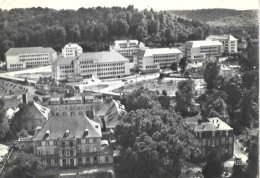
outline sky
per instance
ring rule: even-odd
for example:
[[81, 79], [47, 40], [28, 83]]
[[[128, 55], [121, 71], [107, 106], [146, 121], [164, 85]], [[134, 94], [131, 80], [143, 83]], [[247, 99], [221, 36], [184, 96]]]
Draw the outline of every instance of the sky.
[[23, 8], [37, 7], [41, 7], [45, 8], [46, 7], [56, 9], [74, 9], [76, 10], [81, 7], [86, 7], [84, 8], [101, 6], [102, 7], [108, 7], [117, 6], [126, 7], [131, 4], [132, 5], [140, 10], [147, 8], [148, 9], [152, 8], [157, 11], [162, 10], [170, 10], [199, 9], [218, 8], [222, 8], [242, 10], [251, 9], [258, 9], [260, 0], [0, 0], [0, 8], [2, 9]]

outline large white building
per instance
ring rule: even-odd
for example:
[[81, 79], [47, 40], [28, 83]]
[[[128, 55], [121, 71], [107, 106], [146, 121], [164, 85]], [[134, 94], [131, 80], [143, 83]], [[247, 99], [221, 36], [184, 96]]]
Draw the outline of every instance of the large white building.
[[221, 41], [219, 42], [223, 43], [224, 47], [224, 52], [229, 53], [236, 53], [237, 51], [238, 41], [239, 40], [235, 38], [230, 34], [228, 35], [210, 35], [210, 36], [206, 38], [206, 40], [215, 41]]
[[70, 43], [66, 45], [62, 48], [62, 56], [65, 57], [74, 57], [78, 56], [83, 53], [83, 51], [82, 47], [77, 44], [73, 43]]
[[23, 48], [11, 48], [5, 53], [5, 57], [7, 68], [8, 71], [25, 69], [29, 67], [33, 67], [47, 65], [51, 64], [51, 63], [57, 59], [57, 53], [52, 48], [36, 47], [27, 47]]
[[157, 72], [161, 69], [159, 68], [165, 68], [170, 67], [175, 61], [175, 63], [179, 63], [180, 58], [182, 58], [183, 54], [179, 49], [173, 48], [156, 48], [152, 49], [141, 49], [134, 57], [134, 63], [137, 69], [139, 69], [142, 73]]
[[185, 55], [186, 55], [188, 60], [195, 61], [202, 61], [211, 56], [221, 56], [223, 52], [223, 45], [221, 42], [217, 41], [214, 41], [202, 40], [200, 41], [187, 41], [185, 44]]
[[121, 54], [125, 57], [129, 58], [131, 59], [135, 53], [136, 54], [140, 49], [144, 49], [146, 48], [144, 44], [145, 43], [140, 42], [137, 40], [117, 40], [111, 45], [110, 46], [110, 51], [116, 51]]
[[52, 68], [53, 78], [58, 81], [62, 81], [69, 80], [73, 78], [76, 80], [81, 80], [84, 78], [101, 78], [118, 77], [125, 76], [130, 74], [130, 64], [129, 59], [125, 58], [120, 54], [114, 51], [108, 52], [99, 52], [83, 53], [77, 57], [65, 57], [67, 58], [61, 56], [53, 63]]

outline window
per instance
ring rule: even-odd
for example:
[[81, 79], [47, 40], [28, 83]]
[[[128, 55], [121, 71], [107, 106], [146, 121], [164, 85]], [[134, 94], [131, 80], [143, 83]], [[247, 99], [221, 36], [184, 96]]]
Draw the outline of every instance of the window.
[[106, 163], [109, 162], [109, 157], [107, 156], [105, 156], [105, 161]]
[[65, 150], [62, 150], [62, 156], [65, 156], [66, 152]]
[[65, 145], [65, 142], [62, 142], [62, 147], [65, 147], [66, 143]]
[[86, 147], [86, 152], [90, 152], [90, 148], [88, 147]]
[[70, 156], [73, 156], [73, 150], [70, 150]]
[[77, 142], [77, 144], [81, 144], [81, 139], [78, 139]]
[[54, 145], [57, 145], [57, 141], [54, 141]]
[[68, 144], [72, 147], [73, 146], [73, 142], [71, 142]]
[[93, 139], [91, 137], [89, 140], [90, 145], [92, 142], [93, 144]]
[[96, 162], [97, 162], [97, 158], [98, 157], [94, 156], [93, 161]]
[[78, 153], [81, 153], [81, 148], [78, 148]]
[[38, 146], [42, 146], [41, 141], [39, 141], [38, 144]]
[[90, 157], [86, 157], [86, 163], [90, 163]]
[[50, 150], [48, 148], [46, 151], [46, 155], [49, 155], [50, 154]]
[[93, 143], [96, 143], [97, 141], [97, 139], [95, 137], [93, 140]]
[[54, 159], [54, 163], [57, 164], [58, 164], [58, 159]]
[[81, 164], [82, 164], [82, 158], [78, 158], [78, 163]]

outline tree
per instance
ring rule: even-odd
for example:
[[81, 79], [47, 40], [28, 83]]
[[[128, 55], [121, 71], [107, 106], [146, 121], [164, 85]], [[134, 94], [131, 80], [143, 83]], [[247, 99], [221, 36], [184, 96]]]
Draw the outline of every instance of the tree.
[[171, 70], [176, 71], [178, 71], [178, 66], [176, 62], [173, 62], [171, 66]]
[[43, 164], [40, 160], [40, 158], [35, 156], [34, 154], [29, 154], [24, 152], [20, 152], [18, 153], [14, 153], [11, 158], [8, 162], [7, 167], [8, 165], [8, 172], [6, 172], [4, 177], [9, 178], [33, 178], [38, 170], [43, 170], [44, 168]]
[[246, 172], [247, 173], [247, 177], [250, 178], [256, 178], [259, 173], [259, 169], [258, 165], [259, 161], [259, 135], [257, 135], [253, 142], [251, 149], [249, 151], [248, 160], [248, 164]]
[[179, 66], [181, 69], [181, 74], [184, 74], [185, 71], [188, 63], [187, 62], [187, 57], [182, 57], [184, 58], [181, 58], [179, 62]]
[[119, 166], [119, 172], [123, 174], [121, 177], [134, 177], [138, 178], [161, 177], [178, 177], [181, 171], [186, 169], [186, 161], [190, 156], [191, 152], [196, 146], [194, 135], [190, 131], [189, 126], [179, 117], [173, 111], [166, 111], [153, 109], [151, 110], [142, 110], [132, 111], [126, 115], [124, 117], [120, 123], [116, 126], [115, 133], [118, 144], [122, 146], [121, 153], [121, 160]]
[[167, 91], [165, 89], [162, 91], [162, 95], [167, 96]]
[[207, 85], [207, 89], [212, 89], [216, 88], [217, 84], [217, 81], [220, 69], [220, 64], [219, 66], [218, 60], [214, 60], [216, 61], [210, 61], [206, 64], [205, 69], [203, 75], [205, 81]]
[[1, 98], [0, 101], [0, 142], [2, 142], [10, 128], [9, 125], [8, 118], [6, 116], [6, 110], [4, 108], [4, 102]]
[[195, 105], [195, 101], [194, 99], [196, 94], [194, 81], [189, 79], [189, 80], [180, 81], [178, 84], [178, 90], [176, 93], [176, 105], [175, 110], [180, 113], [183, 117], [188, 116], [193, 116], [197, 114], [198, 114], [199, 110], [198, 109]]
[[207, 162], [202, 172], [205, 177], [206, 178], [217, 178], [221, 177], [222, 172], [223, 174], [224, 168], [224, 167], [220, 160], [216, 155], [218, 155], [213, 152], [212, 152], [208, 158]]
[[17, 133], [17, 137], [20, 138], [25, 138], [29, 136], [28, 132], [26, 131], [28, 130], [22, 129], [21, 131]]

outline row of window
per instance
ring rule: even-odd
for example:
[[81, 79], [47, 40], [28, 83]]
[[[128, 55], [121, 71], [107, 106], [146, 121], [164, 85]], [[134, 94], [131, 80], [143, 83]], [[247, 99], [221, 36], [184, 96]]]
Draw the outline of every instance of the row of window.
[[60, 69], [70, 69], [74, 67], [71, 65], [69, 66], [60, 66]]
[[[201, 145], [203, 146], [207, 146], [205, 145], [210, 146], [214, 145], [218, 146], [220, 144], [225, 145], [229, 144], [233, 144], [233, 138], [231, 137], [229, 138], [221, 138], [221, 140], [217, 139], [207, 139], [209, 140], [203, 139], [201, 141]], [[219, 143], [220, 142], [222, 143]]]
[[164, 62], [175, 61], [175, 59], [164, 59], [162, 60], [154, 60], [154, 63], [159, 62]]
[[23, 66], [23, 64], [10, 64], [10, 67], [19, 67]]
[[31, 65], [40, 64], [48, 64], [50, 62], [48, 61], [39, 61], [35, 62], [26, 62], [27, 65]]
[[121, 74], [125, 74], [125, 71], [118, 71], [116, 72], [114, 71], [112, 72], [99, 73], [96, 75], [100, 76], [105, 75], [110, 75]]
[[93, 63], [93, 61], [80, 61], [80, 64], [86, 64]]
[[152, 68], [153, 69], [158, 67], [156, 66], [146, 66], [146, 69], [151, 69]]
[[[85, 108], [82, 104], [82, 106], [67, 106], [61, 107], [63, 106], [59, 107], [54, 107], [50, 109], [54, 111], [57, 110], [55, 111], [62, 110], [81, 110], [88, 109], [86, 110], [92, 109], [92, 106], [85, 106]], [[91, 103], [93, 103], [93, 100], [86, 100], [86, 102]]]
[[47, 54], [31, 54], [23, 55], [19, 55], [19, 57], [34, 57], [45, 56], [49, 56], [49, 53], [45, 53]]
[[175, 55], [162, 55], [158, 56], [154, 56], [154, 58], [164, 58], [175, 57]]

